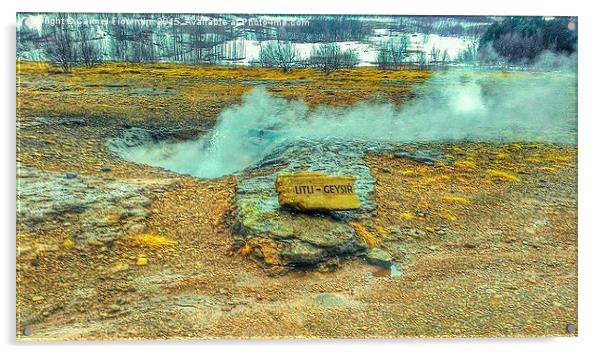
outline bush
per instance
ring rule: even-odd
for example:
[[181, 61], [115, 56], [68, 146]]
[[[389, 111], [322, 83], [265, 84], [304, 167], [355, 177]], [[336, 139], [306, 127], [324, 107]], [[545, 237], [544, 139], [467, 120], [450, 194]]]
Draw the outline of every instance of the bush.
[[327, 75], [338, 69], [345, 68], [351, 68], [357, 66], [359, 63], [359, 55], [354, 49], [342, 50], [338, 44], [334, 43], [329, 43], [327, 44], [322, 44], [313, 48], [309, 60], [309, 64], [313, 67], [322, 71]]
[[285, 73], [289, 71], [297, 65], [300, 58], [300, 54], [292, 42], [273, 41], [262, 44], [259, 53], [259, 61], [262, 67], [278, 67]]
[[410, 39], [406, 34], [399, 39], [389, 40], [382, 43], [377, 55], [377, 65], [382, 70], [394, 70], [399, 69], [408, 57], [408, 47], [410, 43]]

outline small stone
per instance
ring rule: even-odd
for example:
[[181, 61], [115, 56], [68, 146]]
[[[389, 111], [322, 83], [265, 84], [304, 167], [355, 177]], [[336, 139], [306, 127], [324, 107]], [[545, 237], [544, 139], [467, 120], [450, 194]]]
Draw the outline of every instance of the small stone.
[[110, 271], [113, 273], [116, 273], [124, 271], [129, 269], [129, 267], [128, 263], [124, 262], [119, 262], [114, 266], [112, 267]]
[[576, 332], [576, 326], [573, 324], [567, 324], [566, 329], [567, 332], [572, 334]]
[[390, 276], [391, 278], [400, 277], [402, 274], [403, 273], [399, 270], [397, 268], [394, 264], [391, 264], [390, 269]]
[[110, 172], [113, 170], [110, 167], [106, 166], [102, 166], [101, 169], [102, 172]]
[[37, 296], [32, 296], [31, 300], [35, 302], [39, 302], [45, 299], [44, 298], [44, 297], [39, 295], [35, 295]]
[[65, 174], [65, 178], [68, 179], [73, 179], [77, 177], [77, 174], [73, 172], [68, 172]]
[[30, 326], [25, 326], [22, 333], [23, 333], [23, 335], [27, 336], [31, 336], [33, 332], [32, 327]]
[[386, 251], [380, 248], [372, 248], [367, 255], [367, 259], [368, 263], [380, 266], [386, 268], [390, 268], [393, 257]]
[[135, 234], [142, 233], [144, 232], [146, 228], [144, 224], [137, 223], [133, 223], [128, 229], [129, 232]]
[[115, 304], [111, 304], [110, 306], [109, 304], [109, 312], [113, 313], [118, 312], [122, 309], [121, 308], [119, 305]]
[[428, 247], [429, 250], [433, 251], [437, 250], [437, 246], [433, 245], [429, 246]]

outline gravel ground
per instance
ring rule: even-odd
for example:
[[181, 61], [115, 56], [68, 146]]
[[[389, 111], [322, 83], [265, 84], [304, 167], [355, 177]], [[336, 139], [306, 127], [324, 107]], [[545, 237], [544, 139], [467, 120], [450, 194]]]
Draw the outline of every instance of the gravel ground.
[[[377, 210], [364, 224], [392, 256], [402, 275], [393, 278], [388, 271], [367, 263], [361, 255], [340, 261], [334, 269], [294, 270], [275, 276], [233, 248], [235, 236], [229, 226], [235, 205], [236, 177], [202, 180], [120, 160], [104, 146], [104, 140], [124, 128], [108, 124], [103, 127], [56, 124], [54, 128], [36, 134], [36, 125], [24, 125], [20, 132], [19, 158], [21, 166], [60, 179], [61, 185], [81, 187], [79, 180], [109, 179], [113, 184], [136, 185], [148, 201], [148, 213], [140, 220], [147, 234], [158, 235], [171, 242], [139, 242], [129, 237], [127, 218], [108, 221], [125, 235], [112, 240], [95, 241], [76, 237], [88, 216], [75, 213], [68, 220], [48, 219], [31, 228], [23, 217], [19, 219], [17, 242], [17, 323], [19, 339], [284, 338], [347, 337], [360, 338], [420, 336], [439, 337], [577, 335], [566, 331], [567, 324], [577, 324], [577, 261], [576, 148], [550, 145], [482, 144], [403, 146], [404, 151], [415, 149], [444, 151], [452, 165], [431, 165], [402, 156], [385, 153], [368, 154], [364, 159], [376, 181], [372, 198]], [[119, 205], [108, 186], [93, 192], [103, 201]], [[65, 172], [77, 173], [77, 179], [66, 178]], [[508, 171], [502, 177], [490, 171]], [[23, 204], [33, 196], [23, 194]], [[92, 152], [81, 158], [86, 148]]]

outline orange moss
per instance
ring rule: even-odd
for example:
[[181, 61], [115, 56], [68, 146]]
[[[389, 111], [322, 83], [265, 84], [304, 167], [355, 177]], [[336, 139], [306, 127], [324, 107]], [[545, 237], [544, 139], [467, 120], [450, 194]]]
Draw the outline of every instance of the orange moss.
[[239, 251], [239, 252], [242, 256], [246, 256], [250, 255], [253, 249], [253, 247], [248, 243], [247, 242]]

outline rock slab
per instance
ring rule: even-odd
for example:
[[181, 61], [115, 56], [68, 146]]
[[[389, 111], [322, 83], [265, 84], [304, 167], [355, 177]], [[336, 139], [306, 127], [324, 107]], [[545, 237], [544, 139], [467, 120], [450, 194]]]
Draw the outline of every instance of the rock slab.
[[295, 173], [284, 173], [277, 176], [275, 184], [276, 190], [278, 194], [278, 201], [280, 205], [291, 208], [298, 211], [321, 212], [354, 210], [359, 209], [360, 205], [359, 197], [355, 191], [355, 177], [351, 176], [332, 176], [322, 172], [303, 171]]

